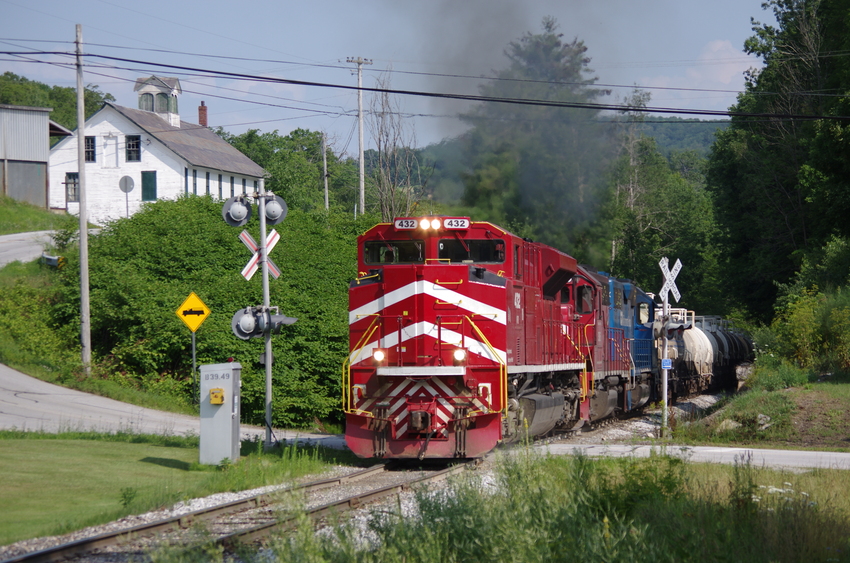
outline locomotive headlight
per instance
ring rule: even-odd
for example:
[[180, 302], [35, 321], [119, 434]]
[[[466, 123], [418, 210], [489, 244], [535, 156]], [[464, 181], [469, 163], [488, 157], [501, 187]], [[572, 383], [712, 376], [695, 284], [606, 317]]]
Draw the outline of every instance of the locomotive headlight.
[[377, 363], [381, 363], [385, 361], [386, 357], [386, 351], [382, 349], [376, 349], [373, 353], [373, 358]]
[[430, 225], [433, 230], [437, 230], [441, 228], [441, 223], [439, 219], [435, 219], [431, 220]]
[[428, 230], [430, 226], [430, 222], [427, 218], [423, 218], [420, 222], [419, 224], [421, 229], [426, 230]]
[[467, 350], [460, 348], [454, 349], [453, 356], [454, 362], [457, 364], [461, 364], [465, 362], [467, 357]]

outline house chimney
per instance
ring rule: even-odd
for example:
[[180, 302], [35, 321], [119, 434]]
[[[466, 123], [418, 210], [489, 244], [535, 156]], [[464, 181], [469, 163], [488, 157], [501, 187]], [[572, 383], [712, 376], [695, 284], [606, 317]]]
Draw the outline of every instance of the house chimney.
[[199, 124], [204, 127], [208, 127], [208, 115], [207, 111], [208, 109], [204, 101], [201, 101], [201, 104], [198, 109], [198, 114]]

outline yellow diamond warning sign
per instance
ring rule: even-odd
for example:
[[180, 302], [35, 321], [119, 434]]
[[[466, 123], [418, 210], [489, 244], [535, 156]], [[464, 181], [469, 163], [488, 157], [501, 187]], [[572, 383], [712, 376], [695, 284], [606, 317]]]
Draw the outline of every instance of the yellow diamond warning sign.
[[187, 325], [192, 332], [196, 331], [210, 314], [210, 310], [198, 296], [192, 291], [180, 307], [176, 311], [177, 316]]

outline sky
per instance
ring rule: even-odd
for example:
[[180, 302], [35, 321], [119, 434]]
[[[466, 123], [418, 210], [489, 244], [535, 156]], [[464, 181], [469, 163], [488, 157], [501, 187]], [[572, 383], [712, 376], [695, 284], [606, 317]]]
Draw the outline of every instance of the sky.
[[[118, 0], [0, 0], [0, 52], [55, 51], [74, 53], [75, 24], [82, 25], [83, 53], [141, 61], [125, 62], [86, 56], [84, 81], [114, 95], [119, 105], [137, 108], [134, 79], [153, 75], [178, 77], [181, 82], [180, 113], [183, 120], [197, 124], [200, 101], [208, 107], [209, 125], [238, 134], [250, 129], [286, 134], [297, 128], [326, 132], [331, 147], [339, 154], [356, 155], [358, 147], [356, 66], [345, 61], [362, 57], [372, 63], [362, 65], [363, 87], [375, 87], [377, 79], [387, 80], [391, 88], [407, 91], [474, 94], [483, 77], [507, 66], [505, 47], [528, 32], [539, 33], [544, 16], [554, 16], [565, 41], [583, 41], [599, 84], [613, 90], [604, 103], [621, 103], [637, 86], [651, 92], [650, 106], [681, 109], [726, 110], [743, 88], [745, 70], [760, 67], [760, 60], [743, 53], [743, 43], [752, 33], [751, 17], [763, 23], [775, 23], [772, 14], [761, 8], [762, 0], [431, 0], [321, 0], [301, 1], [234, 0], [122, 2]], [[426, 97], [397, 95], [393, 99], [402, 115], [407, 139], [421, 147], [465, 131], [456, 114], [469, 109], [469, 102], [438, 100]], [[76, 86], [74, 59], [67, 55], [0, 56], [0, 72], [11, 72], [49, 85]], [[237, 79], [209, 71], [346, 86], [350, 89]], [[362, 104], [367, 115], [374, 94], [365, 91]], [[372, 143], [368, 125], [363, 135], [368, 149]], [[198, 70], [190, 71], [159, 66], [172, 65]]]

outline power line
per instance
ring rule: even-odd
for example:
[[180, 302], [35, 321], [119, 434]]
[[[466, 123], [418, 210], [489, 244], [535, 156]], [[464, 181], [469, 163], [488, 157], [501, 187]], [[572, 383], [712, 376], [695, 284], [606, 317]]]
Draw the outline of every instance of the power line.
[[[599, 111], [629, 112], [636, 111], [634, 107], [618, 104], [602, 104], [586, 102], [570, 102], [536, 99], [499, 97], [467, 94], [457, 94], [355, 86], [261, 76], [204, 69], [94, 54], [90, 54], [86, 57], [98, 58], [122, 62], [225, 77], [240, 80], [316, 87], [354, 91], [362, 91], [420, 97], [466, 101], [573, 109], [585, 109]], [[732, 117], [813, 120], [817, 119], [834, 120], [850, 120], [850, 116], [838, 116], [770, 113], [751, 113], [714, 110], [687, 109], [663, 107], [648, 107], [640, 108], [641, 113], [654, 113]], [[64, 52], [40, 52], [36, 53], [0, 52], [7, 55], [69, 55]], [[112, 69], [118, 70], [139, 71], [132, 68], [113, 66]]]
[[[385, 72], [417, 76], [474, 80], [483, 80], [495, 82], [510, 82], [524, 84], [538, 84], [568, 86], [578, 86], [598, 88], [650, 90], [680, 92], [697, 92], [727, 94], [738, 94], [741, 90], [714, 89], [708, 88], [691, 88], [600, 83], [572, 82], [491, 76], [480, 76], [444, 73], [435, 73], [389, 69], [375, 69], [376, 72]], [[89, 44], [89, 46], [131, 50], [200, 57], [211, 59], [229, 60], [245, 62], [255, 62], [302, 67], [337, 69], [346, 70], [350, 68], [339, 64], [306, 63], [291, 61], [229, 56], [150, 48], [138, 48], [106, 44]], [[836, 88], [836, 93], [827, 93], [823, 91], [769, 92], [760, 91], [751, 93], [758, 96], [775, 95], [802, 95], [824, 97], [842, 97], [846, 95]], [[850, 51], [838, 51], [820, 55], [824, 58], [850, 55]], [[0, 38], [0, 42], [14, 41], [10, 39]], [[733, 59], [716, 59], [722, 63]], [[685, 62], [700, 62], [698, 61], [681, 61]]]
[[[600, 104], [585, 102], [569, 102], [535, 99], [497, 97], [467, 94], [457, 94], [356, 86], [290, 79], [267, 77], [211, 70], [161, 63], [157, 63], [104, 55], [91, 54], [86, 56], [128, 63], [189, 71], [270, 83], [278, 83], [336, 89], [385, 93], [408, 96], [480, 102], [486, 102], [574, 109], [590, 109], [600, 111], [634, 111], [633, 107], [617, 104]], [[850, 120], [850, 116], [823, 116], [799, 114], [757, 113], [736, 112], [717, 110], [680, 109], [676, 108], [648, 107], [641, 108], [642, 113], [662, 113], [688, 115], [704, 115], [711, 116], [781, 118], [810, 120], [815, 119], [840, 120]]]

